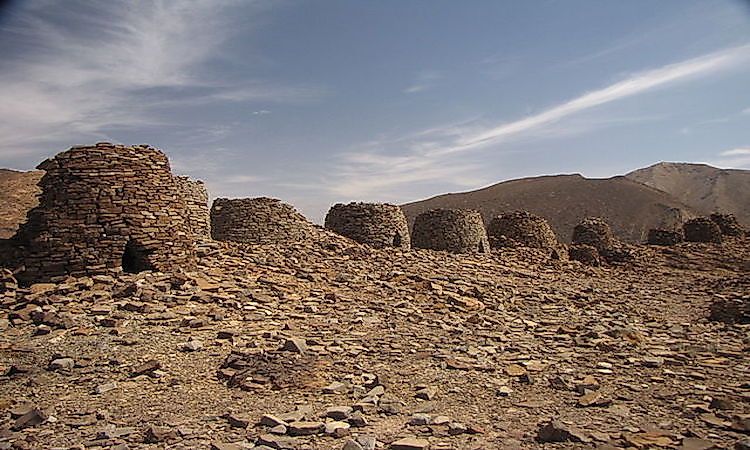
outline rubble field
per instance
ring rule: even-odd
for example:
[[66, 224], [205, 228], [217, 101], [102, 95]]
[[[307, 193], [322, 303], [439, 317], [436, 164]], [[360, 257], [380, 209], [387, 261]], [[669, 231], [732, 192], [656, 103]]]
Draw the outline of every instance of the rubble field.
[[199, 270], [173, 274], [145, 272], [68, 279], [64, 282], [17, 287], [7, 270], [0, 281], [0, 449], [344, 449], [444, 450], [453, 449], [750, 449], [750, 328], [746, 308], [712, 315], [718, 301], [743, 306], [750, 302], [750, 242], [747, 237], [726, 238], [722, 243], [685, 243], [670, 247], [635, 247], [629, 262], [592, 268], [541, 249], [507, 248], [484, 254], [459, 255], [425, 250], [374, 249], [318, 229], [315, 240], [279, 245], [258, 245], [205, 241], [198, 244]]

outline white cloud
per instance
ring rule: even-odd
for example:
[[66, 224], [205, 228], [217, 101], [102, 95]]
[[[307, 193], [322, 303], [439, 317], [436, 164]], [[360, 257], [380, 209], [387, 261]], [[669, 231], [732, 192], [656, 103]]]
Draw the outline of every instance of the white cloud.
[[[633, 74], [625, 79], [521, 119], [489, 127], [470, 123], [443, 128], [436, 127], [422, 133], [414, 133], [406, 138], [397, 138], [389, 142], [374, 142], [356, 152], [341, 155], [340, 165], [337, 169], [339, 176], [328, 189], [339, 195], [347, 194], [363, 196], [390, 191], [398, 193], [397, 187], [408, 183], [436, 181], [467, 187], [477, 187], [485, 181], [474, 179], [469, 175], [481, 168], [481, 164], [469, 162], [466, 153], [513, 140], [529, 138], [546, 138], [571, 132], [562, 130], [558, 123], [577, 114], [603, 105], [696, 78], [724, 71], [750, 59], [750, 44], [703, 55], [692, 59]], [[592, 124], [578, 126], [582, 132], [592, 128]], [[400, 154], [393, 156], [393, 148], [402, 149]], [[601, 120], [605, 127], [608, 120]]]
[[744, 155], [750, 156], [750, 147], [747, 147], [743, 148], [737, 148], [721, 152], [719, 156], [746, 156]]
[[[35, 0], [23, 5], [0, 31], [9, 48], [18, 49], [15, 55], [5, 55], [0, 70], [0, 155], [40, 155], [72, 144], [107, 139], [107, 133], [117, 129], [157, 127], [169, 124], [168, 108], [181, 108], [208, 103], [262, 101], [290, 101], [313, 98], [320, 93], [310, 87], [280, 86], [258, 80], [239, 81], [223, 78], [211, 69], [218, 59], [228, 57], [221, 52], [226, 40], [261, 12], [261, 2], [197, 0], [174, 1], [164, 0], [142, 0], [123, 2], [79, 2], [53, 3], [43, 0]], [[243, 8], [243, 23], [235, 22], [236, 8]]]
[[443, 76], [440, 72], [432, 70], [427, 70], [419, 73], [412, 84], [403, 90], [404, 93], [411, 94], [422, 92], [432, 88], [436, 87]]

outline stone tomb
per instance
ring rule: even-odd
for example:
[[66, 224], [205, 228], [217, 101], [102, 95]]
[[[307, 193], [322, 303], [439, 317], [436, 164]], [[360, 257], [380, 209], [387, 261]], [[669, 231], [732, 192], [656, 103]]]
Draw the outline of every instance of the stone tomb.
[[415, 220], [412, 232], [412, 247], [417, 248], [448, 251], [455, 253], [488, 253], [490, 249], [487, 235], [481, 215], [478, 211], [454, 209], [433, 209], [418, 215]]
[[121, 269], [132, 272], [147, 270], [170, 271], [180, 269], [192, 270], [196, 263], [194, 244], [186, 219], [187, 209], [171, 173], [168, 158], [160, 151], [147, 145], [129, 146], [100, 143], [93, 146], [77, 146], [41, 163], [37, 168], [46, 171], [39, 184], [42, 191], [38, 206], [28, 211], [28, 219], [13, 238], [17, 251], [16, 264], [26, 267], [17, 277], [24, 282], [54, 281], [65, 277], [102, 274]]
[[363, 244], [367, 244], [376, 248], [385, 248], [392, 247], [406, 249], [410, 249], [410, 236], [407, 221], [401, 208], [395, 205], [379, 203], [365, 203], [353, 202], [348, 204], [336, 204], [329, 211], [325, 219], [325, 227], [341, 235]]

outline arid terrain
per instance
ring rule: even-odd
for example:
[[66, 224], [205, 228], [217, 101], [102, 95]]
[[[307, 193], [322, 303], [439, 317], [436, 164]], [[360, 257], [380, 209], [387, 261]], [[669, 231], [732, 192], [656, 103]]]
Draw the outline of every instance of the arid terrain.
[[0, 448], [349, 449], [481, 449], [746, 448], [750, 424], [750, 337], [747, 326], [708, 321], [711, 303], [723, 299], [747, 299], [750, 294], [750, 249], [747, 238], [726, 239], [723, 244], [682, 244], [670, 248], [638, 247], [631, 264], [592, 268], [526, 248], [472, 256], [422, 250], [376, 250], [319, 229], [319, 238], [285, 245], [252, 245], [203, 241], [199, 246], [199, 271], [175, 275], [150, 273], [71, 279], [62, 284], [39, 284], [17, 289], [5, 280], [0, 326]]
[[37, 184], [43, 173], [42, 171], [36, 171], [22, 172], [5, 169], [0, 169], [0, 239], [10, 238], [16, 231], [19, 224], [25, 221], [26, 212], [37, 204], [37, 195], [39, 191]]

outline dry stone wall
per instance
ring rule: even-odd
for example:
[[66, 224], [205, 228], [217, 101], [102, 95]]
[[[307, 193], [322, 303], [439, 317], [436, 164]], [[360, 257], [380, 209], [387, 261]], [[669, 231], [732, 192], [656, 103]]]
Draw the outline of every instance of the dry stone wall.
[[487, 228], [487, 233], [489, 238], [490, 244], [493, 248], [510, 247], [527, 247], [548, 249], [557, 247], [558, 243], [555, 235], [547, 221], [540, 217], [526, 211], [512, 211], [493, 218]]
[[659, 229], [650, 229], [647, 236], [647, 243], [651, 245], [668, 246], [676, 245], [684, 240], [684, 236], [681, 230]]
[[93, 146], [76, 146], [40, 164], [38, 168], [46, 171], [39, 184], [42, 191], [38, 206], [29, 211], [27, 220], [14, 238], [20, 256], [18, 263], [25, 266], [18, 279], [25, 282], [52, 281], [68, 276], [95, 275], [123, 269], [134, 272], [147, 269], [165, 272], [180, 269], [190, 270], [196, 265], [194, 242], [185, 220], [187, 213], [185, 203], [177, 188], [167, 157], [160, 151], [147, 145], [129, 146], [100, 143]]
[[391, 247], [409, 249], [411, 244], [407, 221], [401, 208], [395, 205], [378, 203], [365, 203], [354, 202], [347, 204], [336, 204], [329, 211], [325, 219], [325, 227], [341, 235], [363, 244], [367, 244], [376, 248], [386, 248]]
[[683, 225], [684, 239], [689, 242], [722, 243], [722, 234], [719, 225], [708, 217], [699, 217], [686, 221]]
[[458, 253], [488, 253], [490, 248], [482, 217], [478, 211], [453, 209], [433, 209], [418, 215], [415, 220], [412, 232], [412, 247], [425, 249], [440, 250]]
[[199, 180], [193, 180], [185, 176], [177, 176], [175, 179], [179, 191], [185, 201], [187, 213], [186, 220], [189, 228], [193, 235], [197, 239], [206, 239], [210, 238], [210, 211], [208, 205], [208, 193], [204, 183]]
[[294, 242], [311, 238], [315, 231], [315, 226], [291, 206], [276, 199], [264, 197], [235, 199], [219, 198], [214, 201], [211, 210], [211, 233], [214, 240], [241, 242], [255, 244], [265, 244], [289, 242]]
[[745, 234], [745, 231], [733, 214], [713, 213], [708, 217], [718, 225], [722, 235], [727, 236], [741, 236]]
[[588, 245], [594, 247], [600, 252], [611, 249], [615, 246], [616, 242], [610, 227], [604, 219], [599, 218], [590, 217], [586, 218], [573, 228], [572, 244], [577, 245]]

